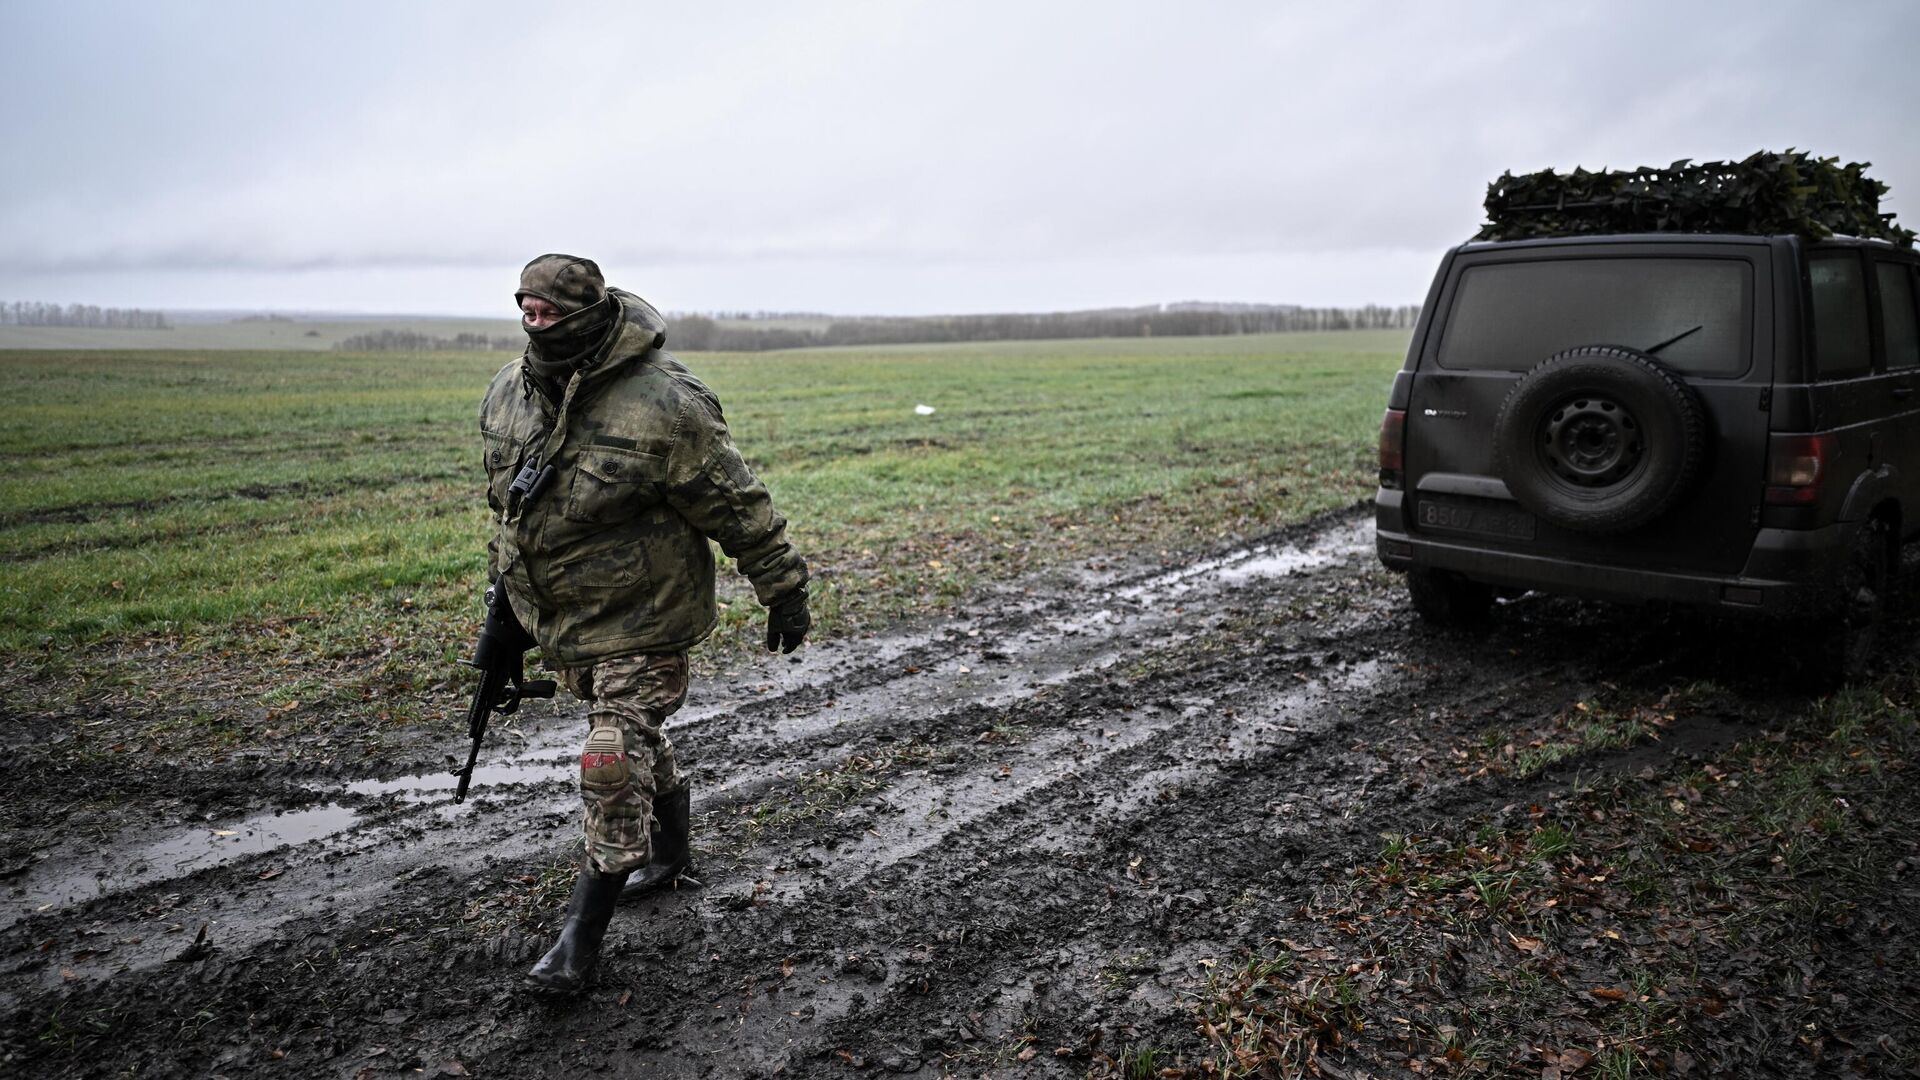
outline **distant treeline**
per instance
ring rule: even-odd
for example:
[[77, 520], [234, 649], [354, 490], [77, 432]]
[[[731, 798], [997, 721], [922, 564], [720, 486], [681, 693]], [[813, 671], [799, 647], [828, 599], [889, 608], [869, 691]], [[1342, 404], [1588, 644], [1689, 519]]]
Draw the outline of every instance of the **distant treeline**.
[[124, 329], [172, 329], [163, 312], [138, 309], [103, 308], [93, 305], [73, 304], [63, 305], [47, 303], [14, 301], [10, 303], [0, 302], [0, 325], [35, 327], [62, 327]]
[[383, 329], [379, 331], [353, 335], [335, 344], [335, 350], [361, 352], [491, 351], [520, 351], [527, 345], [524, 336], [489, 336], [481, 333], [463, 332], [448, 338], [410, 330]]
[[820, 328], [727, 325], [704, 315], [679, 315], [671, 321], [670, 346], [693, 351], [754, 351], [808, 347], [1082, 338], [1226, 335], [1325, 330], [1410, 328], [1418, 317], [1419, 306], [1336, 308], [1281, 306], [1180, 304], [1126, 309], [1034, 314], [996, 314], [922, 317], [873, 317], [835, 318]]
[[767, 321], [774, 320], [827, 322], [834, 317], [824, 312], [753, 310], [743, 310], [737, 311], [716, 311], [705, 313], [713, 318], [724, 322], [735, 321]]

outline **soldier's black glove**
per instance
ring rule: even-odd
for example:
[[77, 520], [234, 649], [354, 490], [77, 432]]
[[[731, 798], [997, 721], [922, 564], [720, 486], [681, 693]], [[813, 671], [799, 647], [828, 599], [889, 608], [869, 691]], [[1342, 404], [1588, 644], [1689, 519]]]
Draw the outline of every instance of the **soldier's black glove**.
[[791, 653], [800, 645], [811, 625], [807, 592], [804, 586], [775, 601], [770, 607], [767, 628], [767, 650]]

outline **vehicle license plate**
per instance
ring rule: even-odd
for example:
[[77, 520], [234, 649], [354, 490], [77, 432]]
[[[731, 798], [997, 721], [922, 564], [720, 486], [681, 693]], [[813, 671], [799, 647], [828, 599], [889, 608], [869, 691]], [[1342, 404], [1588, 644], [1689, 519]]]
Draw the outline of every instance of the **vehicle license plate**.
[[1491, 501], [1421, 498], [1417, 510], [1419, 526], [1432, 531], [1527, 540], [1535, 538], [1535, 518], [1525, 511]]

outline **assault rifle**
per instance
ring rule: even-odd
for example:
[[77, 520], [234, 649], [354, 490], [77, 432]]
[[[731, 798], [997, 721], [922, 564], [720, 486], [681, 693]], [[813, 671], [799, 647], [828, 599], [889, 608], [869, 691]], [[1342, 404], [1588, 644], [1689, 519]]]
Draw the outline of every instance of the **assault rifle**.
[[463, 802], [491, 713], [509, 714], [515, 711], [523, 698], [554, 698], [557, 686], [553, 680], [525, 681], [523, 654], [535, 644], [512, 612], [503, 587], [496, 583], [486, 591], [487, 614], [472, 659], [460, 662], [480, 670], [481, 677], [468, 713], [469, 734], [472, 742], [464, 768], [459, 770], [454, 802]]

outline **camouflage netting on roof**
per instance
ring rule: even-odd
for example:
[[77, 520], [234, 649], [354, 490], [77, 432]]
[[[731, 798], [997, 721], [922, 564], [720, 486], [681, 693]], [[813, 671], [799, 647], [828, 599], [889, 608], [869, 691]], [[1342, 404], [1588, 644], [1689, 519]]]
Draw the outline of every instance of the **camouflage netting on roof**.
[[1473, 239], [1508, 240], [1574, 235], [1649, 232], [1700, 232], [1768, 235], [1790, 233], [1817, 240], [1836, 234], [1881, 239], [1911, 248], [1916, 233], [1893, 224], [1893, 214], [1879, 212], [1888, 185], [1864, 175], [1867, 163], [1838, 164], [1838, 158], [1817, 159], [1790, 149], [1784, 153], [1758, 152], [1739, 162], [1694, 163], [1685, 158], [1663, 168], [1592, 172], [1578, 168], [1564, 176], [1551, 170], [1519, 175], [1505, 173], [1490, 185], [1485, 202], [1488, 220]]

